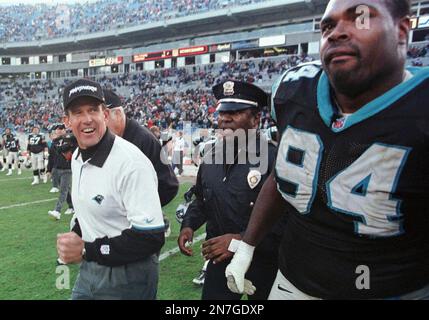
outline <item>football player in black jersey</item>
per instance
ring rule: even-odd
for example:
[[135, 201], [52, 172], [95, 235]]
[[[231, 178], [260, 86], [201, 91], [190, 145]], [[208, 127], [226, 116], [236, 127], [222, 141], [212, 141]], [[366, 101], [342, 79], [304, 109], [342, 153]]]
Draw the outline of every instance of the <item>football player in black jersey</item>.
[[244, 275], [251, 260], [254, 249], [267, 229], [286, 211], [288, 221], [280, 248], [279, 271], [271, 291], [270, 299], [429, 299], [429, 207], [427, 197], [429, 190], [429, 111], [426, 107], [429, 96], [429, 68], [405, 68], [405, 64], [410, 26], [410, 2], [406, 0], [330, 0], [321, 22], [322, 36], [320, 54], [322, 64], [310, 63], [289, 70], [273, 85], [272, 110], [277, 123], [280, 140], [275, 172], [264, 186], [255, 205], [248, 228], [239, 249], [226, 271], [228, 286], [233, 291], [243, 292]]
[[0, 149], [1, 149], [3, 166], [1, 169], [1, 172], [5, 171], [8, 166], [8, 160], [7, 162], [8, 155], [8, 151], [6, 148], [6, 136], [11, 134], [11, 132], [10, 128], [6, 128], [2, 135]]
[[8, 157], [7, 155], [8, 173], [5, 175], [9, 176], [13, 174], [13, 169], [17, 167], [18, 169], [18, 175], [21, 175], [21, 165], [19, 161], [19, 157], [20, 147], [19, 139], [11, 132], [10, 128], [6, 128], [5, 133], [3, 136], [3, 141], [5, 148], [7, 151]]
[[45, 139], [44, 135], [40, 134], [40, 130], [38, 126], [34, 126], [31, 133], [28, 138], [27, 149], [29, 156], [31, 160], [33, 171], [33, 181], [31, 185], [39, 184], [40, 180], [39, 178], [42, 178], [43, 182], [47, 184], [47, 177], [45, 171], [44, 159], [48, 157], [48, 148]]

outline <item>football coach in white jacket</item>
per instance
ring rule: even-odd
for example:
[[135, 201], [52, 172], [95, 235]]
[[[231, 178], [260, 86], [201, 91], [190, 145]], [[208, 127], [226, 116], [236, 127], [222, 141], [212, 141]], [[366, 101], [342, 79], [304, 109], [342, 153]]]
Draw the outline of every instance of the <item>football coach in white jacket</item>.
[[57, 242], [57, 250], [60, 258], [65, 263], [81, 263], [79, 274], [72, 292], [72, 299], [155, 299], [158, 285], [158, 253], [164, 243], [164, 223], [159, 199], [156, 173], [150, 161], [137, 147], [121, 138], [113, 135], [107, 128], [108, 113], [101, 87], [98, 83], [85, 79], [80, 79], [70, 84], [64, 89], [63, 98], [66, 125], [71, 128], [79, 146], [72, 156], [72, 196], [77, 220], [71, 232], [58, 235]]

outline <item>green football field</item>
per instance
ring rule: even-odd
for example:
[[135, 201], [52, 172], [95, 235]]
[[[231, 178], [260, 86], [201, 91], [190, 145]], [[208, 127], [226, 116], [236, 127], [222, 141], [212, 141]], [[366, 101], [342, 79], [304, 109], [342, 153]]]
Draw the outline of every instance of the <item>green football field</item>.
[[[68, 232], [71, 217], [63, 214], [60, 221], [56, 221], [47, 214], [48, 210], [53, 210], [59, 193], [50, 194], [51, 183], [31, 186], [32, 179], [30, 171], [24, 171], [21, 176], [14, 175], [7, 177], [4, 172], [0, 172], [0, 299], [24, 299], [28, 300], [43, 299], [51, 299], [56, 300], [69, 299], [77, 274], [78, 266], [72, 264], [69, 269], [57, 268], [56, 261], [56, 237], [58, 233]], [[180, 252], [171, 254], [160, 262], [160, 278], [158, 292], [158, 299], [162, 300], [166, 299], [183, 300], [199, 299], [201, 294], [201, 287], [194, 285], [191, 280], [198, 275], [203, 262], [200, 252], [200, 242], [194, 244], [194, 257], [184, 257]], [[167, 239], [161, 253], [173, 251], [177, 246], [177, 238], [180, 226], [175, 219], [175, 211], [178, 205], [183, 202], [183, 194], [189, 187], [191, 183], [185, 183], [180, 186], [179, 195], [167, 206], [163, 208], [171, 223], [172, 233]], [[69, 270], [70, 288], [67, 289], [66, 275]], [[196, 235], [203, 233], [203, 227]], [[57, 288], [57, 283], [61, 283], [60, 289]], [[66, 211], [66, 203], [62, 211]]]

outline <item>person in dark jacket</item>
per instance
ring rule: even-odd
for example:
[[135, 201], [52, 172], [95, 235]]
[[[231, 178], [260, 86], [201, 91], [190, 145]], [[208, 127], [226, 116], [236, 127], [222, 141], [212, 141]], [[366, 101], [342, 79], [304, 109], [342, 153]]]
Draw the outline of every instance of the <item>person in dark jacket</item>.
[[174, 173], [162, 151], [162, 147], [159, 141], [150, 130], [145, 127], [140, 125], [137, 121], [127, 118], [120, 98], [117, 94], [110, 90], [105, 89], [104, 94], [109, 115], [108, 127], [110, 131], [135, 145], [147, 156], [154, 166], [158, 179], [158, 192], [160, 197], [161, 205], [164, 206], [170, 202], [176, 195], [179, 187], [179, 183]]
[[52, 125], [50, 135], [51, 140], [48, 144], [48, 153], [49, 153], [47, 166], [46, 171], [47, 176], [51, 178], [52, 182], [52, 187], [49, 192], [54, 193], [59, 192], [59, 179], [58, 174], [56, 168], [57, 156], [57, 152], [55, 151], [55, 147], [54, 140], [66, 133], [64, 124], [56, 123]]
[[[217, 142], [208, 145], [201, 165], [198, 172], [195, 189], [196, 199], [191, 203], [183, 220], [178, 242], [181, 252], [186, 255], [192, 255], [192, 249], [186, 245], [192, 241], [194, 232], [206, 222], [207, 237], [202, 246], [202, 252], [206, 260], [210, 260], [206, 272], [202, 295], [202, 300], [218, 300], [222, 299], [235, 300], [240, 299], [242, 295], [233, 293], [227, 288], [225, 280], [225, 269], [241, 239], [241, 235], [246, 229], [254, 203], [263, 184], [272, 169], [276, 151], [275, 147], [264, 136], [259, 134], [260, 110], [268, 103], [268, 95], [261, 89], [251, 84], [234, 81], [228, 81], [214, 87], [213, 91], [218, 101], [219, 123], [221, 131]], [[257, 249], [256, 257], [247, 275], [259, 289], [254, 293], [251, 287], [248, 291], [249, 299], [262, 300], [267, 299], [271, 287], [276, 275], [278, 246], [280, 242], [281, 229], [271, 232]]]
[[52, 149], [55, 166], [56, 174], [58, 177], [58, 182], [60, 194], [54, 210], [48, 212], [48, 214], [58, 220], [61, 218], [61, 210], [65, 201], [67, 201], [68, 209], [64, 212], [66, 215], [73, 214], [74, 211], [70, 193], [72, 176], [71, 167], [71, 156], [77, 146], [77, 142], [72, 134], [65, 134], [65, 130], [59, 125], [60, 130], [64, 131], [64, 134], [58, 136], [52, 143]]

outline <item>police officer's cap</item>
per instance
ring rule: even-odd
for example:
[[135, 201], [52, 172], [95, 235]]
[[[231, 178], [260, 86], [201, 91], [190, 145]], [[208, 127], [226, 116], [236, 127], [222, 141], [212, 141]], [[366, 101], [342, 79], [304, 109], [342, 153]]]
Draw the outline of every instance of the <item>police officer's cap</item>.
[[256, 108], [258, 111], [268, 104], [268, 94], [260, 88], [250, 83], [229, 80], [213, 87], [213, 92], [218, 102], [217, 111], [237, 111], [249, 108]]

